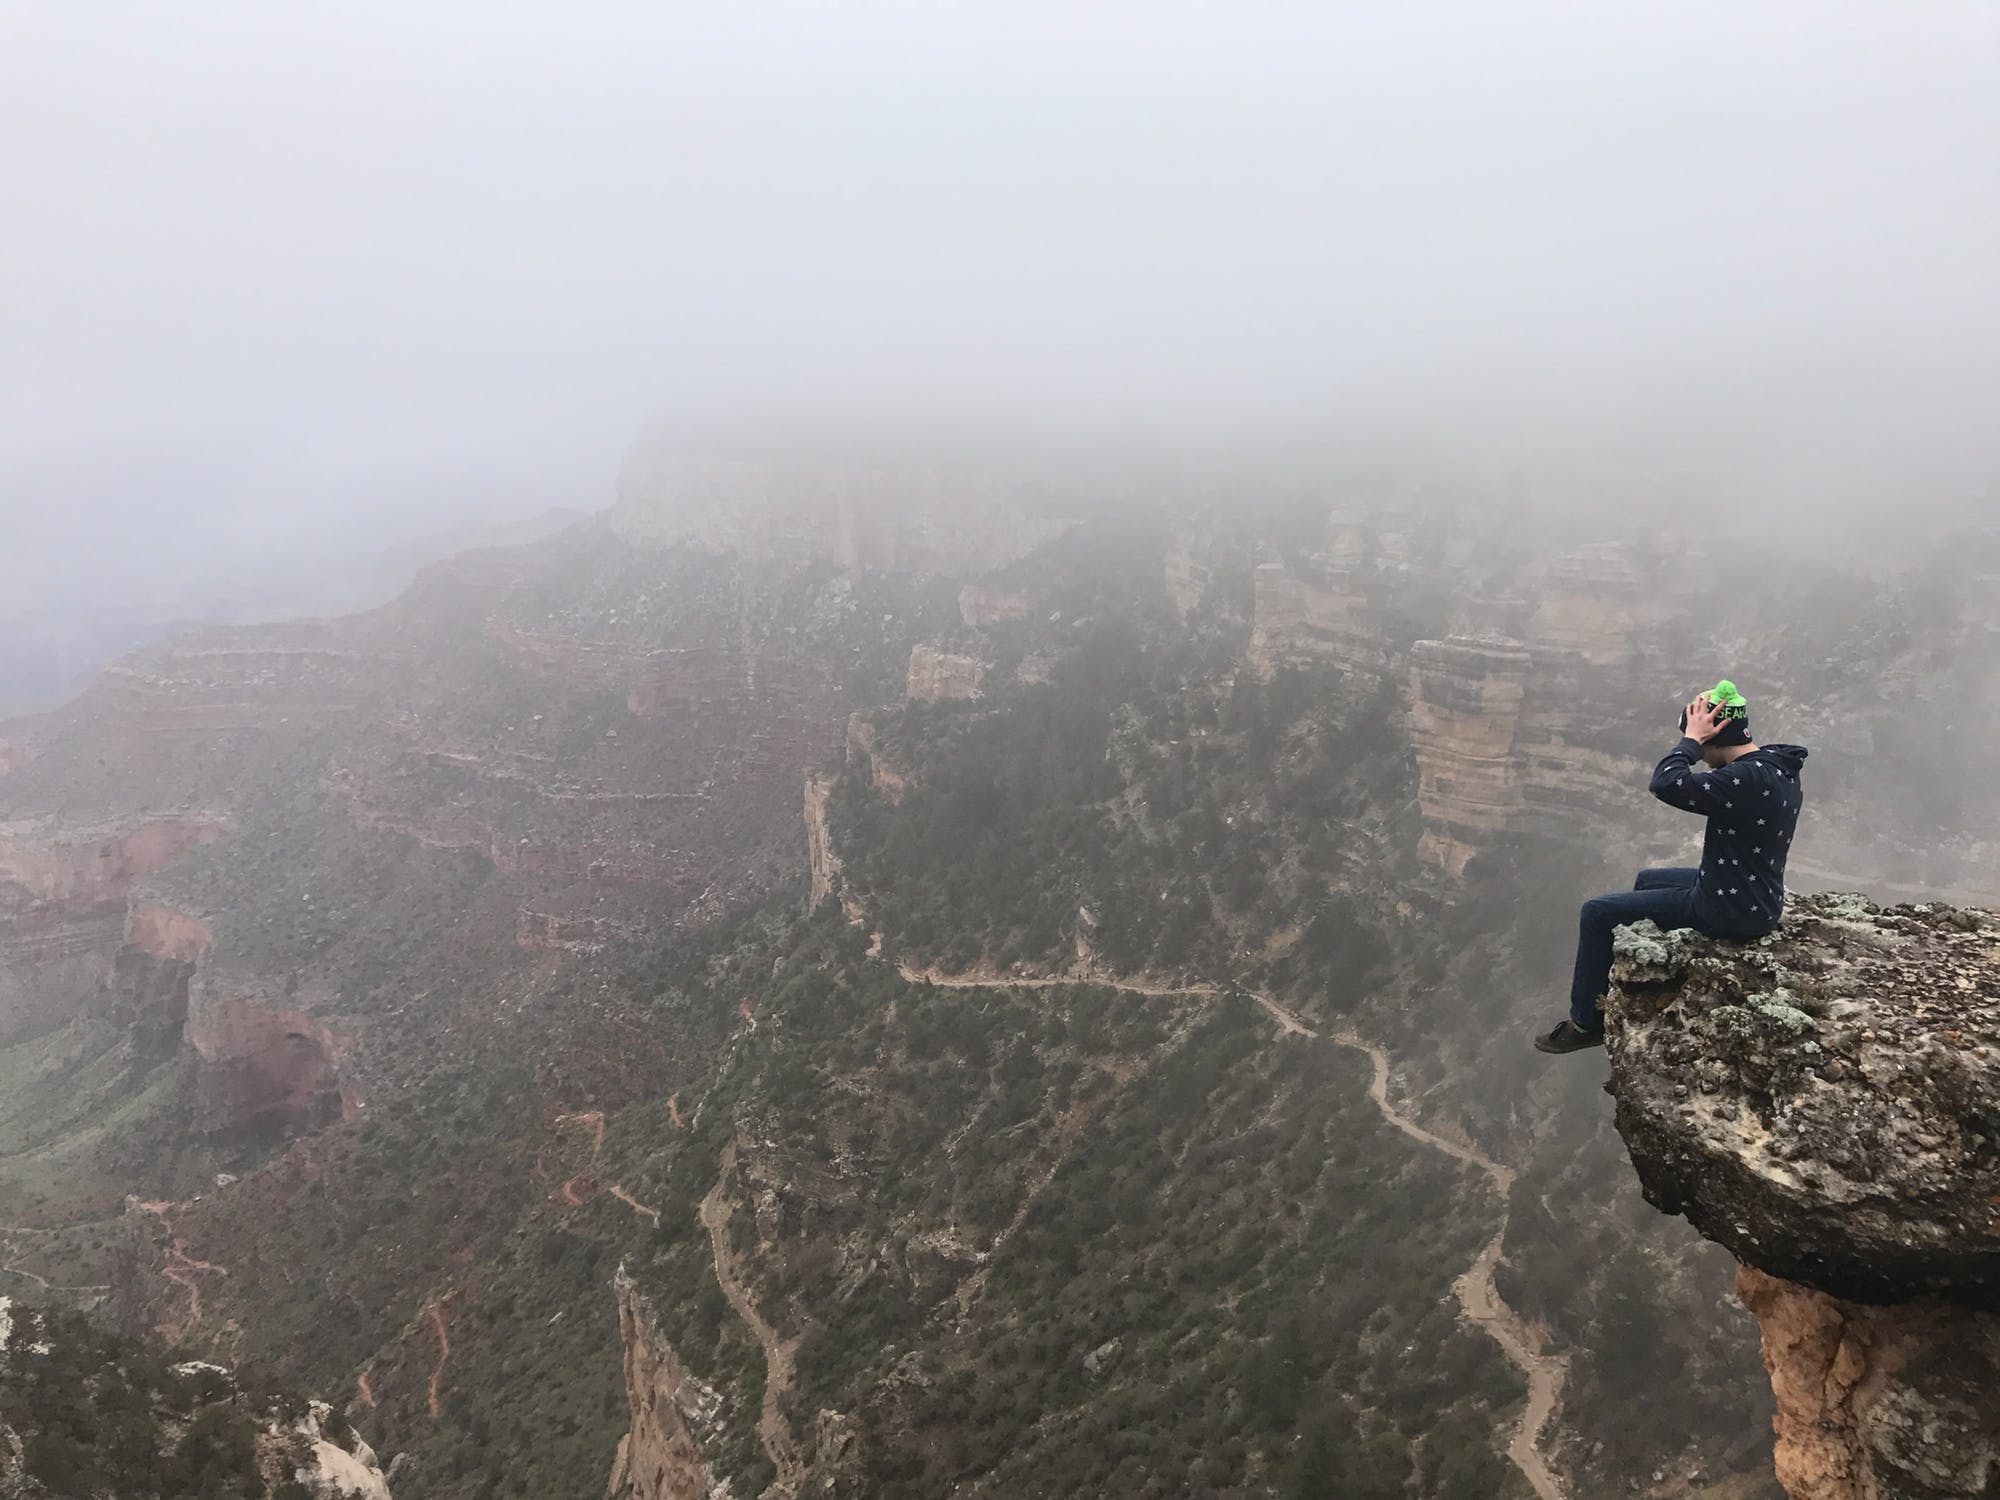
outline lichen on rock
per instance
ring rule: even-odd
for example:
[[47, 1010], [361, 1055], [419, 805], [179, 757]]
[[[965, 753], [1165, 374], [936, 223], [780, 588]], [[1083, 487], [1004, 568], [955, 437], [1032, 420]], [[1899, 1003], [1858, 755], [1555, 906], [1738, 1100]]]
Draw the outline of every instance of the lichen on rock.
[[1794, 899], [1778, 934], [1735, 943], [1637, 925], [1618, 932], [1606, 1016], [1618, 1122], [1649, 1202], [1688, 1220], [1739, 1258], [1743, 1301], [1757, 1314], [1776, 1396], [1777, 1475], [1798, 1500], [1919, 1500], [2000, 1493], [2000, 940], [2000, 920], [1985, 912], [1922, 905], [1879, 909], [1858, 896], [1828, 895]]
[[1809, 897], [1794, 901], [1779, 935], [1748, 944], [1660, 933], [1648, 923], [1620, 931], [1606, 1011], [1619, 1122], [1649, 1199], [1766, 1271], [1858, 1301], [1899, 1301], [1930, 1292], [2000, 1308], [2000, 925], [1983, 913], [1916, 907], [1878, 911], [1842, 897]]

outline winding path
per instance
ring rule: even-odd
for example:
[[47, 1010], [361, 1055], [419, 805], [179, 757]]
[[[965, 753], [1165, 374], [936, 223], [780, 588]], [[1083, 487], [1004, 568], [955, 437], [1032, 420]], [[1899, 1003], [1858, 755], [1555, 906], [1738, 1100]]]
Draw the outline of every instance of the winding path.
[[441, 1386], [443, 1373], [451, 1353], [449, 1333], [443, 1310], [443, 1304], [449, 1302], [454, 1293], [446, 1293], [442, 1298], [429, 1304], [427, 1312], [439, 1345], [438, 1358], [427, 1380], [427, 1408], [431, 1419], [438, 1419], [442, 1413]]
[[164, 1201], [145, 1201], [137, 1204], [138, 1209], [159, 1218], [169, 1237], [168, 1257], [161, 1269], [162, 1276], [176, 1285], [187, 1295], [187, 1301], [182, 1324], [170, 1333], [166, 1324], [159, 1325], [158, 1331], [171, 1342], [186, 1338], [201, 1322], [203, 1314], [203, 1297], [194, 1273], [207, 1272], [226, 1277], [229, 1273], [225, 1267], [189, 1256], [184, 1242], [174, 1231], [171, 1215], [175, 1205]]
[[716, 1277], [728, 1301], [762, 1349], [767, 1369], [758, 1428], [762, 1444], [776, 1471], [776, 1478], [764, 1494], [789, 1499], [798, 1495], [805, 1476], [805, 1465], [780, 1405], [793, 1384], [796, 1342], [785, 1340], [766, 1322], [737, 1270], [734, 1250], [728, 1240], [728, 1224], [733, 1208], [723, 1189], [735, 1158], [734, 1142], [725, 1148], [717, 1180], [700, 1205], [698, 1218], [710, 1236]]
[[[1331, 1041], [1367, 1055], [1374, 1069], [1368, 1095], [1385, 1121], [1411, 1139], [1482, 1171], [1496, 1189], [1502, 1210], [1499, 1224], [1470, 1267], [1455, 1280], [1453, 1288], [1463, 1320], [1484, 1330], [1527, 1381], [1528, 1395], [1506, 1452], [1539, 1500], [1568, 1500], [1567, 1491], [1541, 1451], [1541, 1439], [1558, 1405], [1569, 1372], [1566, 1356], [1543, 1353], [1544, 1339], [1501, 1297], [1494, 1277], [1509, 1224], [1509, 1197], [1517, 1172], [1470, 1145], [1433, 1132], [1391, 1102], [1388, 1091], [1390, 1066], [1386, 1052], [1352, 1031], [1323, 1034], [1271, 997], [1239, 985], [1206, 980], [1192, 984], [1152, 979], [954, 974], [921, 967], [906, 959], [895, 965], [906, 982], [949, 988], [1044, 988], [1083, 983], [1146, 996], [1242, 994], [1259, 1006], [1284, 1035]], [[824, 794], [815, 808], [809, 795], [808, 814], [819, 813], [818, 835], [831, 859], [827, 894], [837, 895], [850, 922], [865, 925], [865, 911], [859, 897], [847, 888], [825, 819]], [[882, 934], [874, 933], [868, 954], [880, 958]], [[722, 1244], [716, 1240], [718, 1276], [722, 1266]], [[767, 1379], [766, 1412], [771, 1410], [771, 1384]], [[703, 1203], [705, 1224], [710, 1205]]]
[[[1472, 1265], [1453, 1284], [1464, 1318], [1484, 1329], [1528, 1381], [1528, 1397], [1507, 1452], [1541, 1500], [1565, 1500], [1566, 1491], [1540, 1450], [1540, 1439], [1559, 1402], [1568, 1372], [1567, 1357], [1542, 1353], [1542, 1340], [1499, 1294], [1494, 1277], [1509, 1221], [1506, 1209], [1516, 1172], [1469, 1145], [1432, 1132], [1398, 1109], [1388, 1098], [1389, 1062], [1384, 1051], [1349, 1031], [1332, 1035], [1331, 1040], [1366, 1053], [1374, 1066], [1369, 1095], [1384, 1118], [1407, 1136], [1484, 1172], [1493, 1184], [1503, 1206], [1501, 1222]], [[1269, 1011], [1286, 1015], [1276, 1004], [1259, 998]]]
[[1147, 996], [1182, 994], [1216, 995], [1231, 989], [1258, 1004], [1283, 1035], [1330, 1041], [1365, 1054], [1374, 1068], [1368, 1095], [1385, 1121], [1413, 1140], [1483, 1172], [1493, 1184], [1503, 1208], [1500, 1223], [1471, 1266], [1453, 1283], [1462, 1318], [1486, 1332], [1527, 1381], [1529, 1395], [1508, 1446], [1508, 1456], [1540, 1500], [1568, 1500], [1567, 1492], [1540, 1449], [1541, 1438], [1558, 1405], [1568, 1372], [1567, 1357], [1543, 1353], [1543, 1340], [1501, 1296], [1494, 1279], [1509, 1222], [1507, 1203], [1517, 1173], [1474, 1147], [1428, 1129], [1391, 1102], [1388, 1091], [1390, 1064], [1385, 1051], [1348, 1030], [1324, 1035], [1269, 996], [1237, 986], [1172, 984], [1153, 980], [952, 975], [921, 969], [905, 961], [898, 970], [909, 982], [956, 988], [1050, 987], [1067, 984], [1089, 984]]

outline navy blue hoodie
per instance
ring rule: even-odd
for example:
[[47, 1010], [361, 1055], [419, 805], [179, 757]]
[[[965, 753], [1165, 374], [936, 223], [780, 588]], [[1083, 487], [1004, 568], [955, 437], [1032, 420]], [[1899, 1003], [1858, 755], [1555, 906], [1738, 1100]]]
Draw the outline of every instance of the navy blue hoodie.
[[1684, 737], [1657, 766], [1649, 789], [1659, 800], [1709, 819], [1695, 892], [1694, 915], [1699, 927], [1732, 936], [1760, 936], [1778, 927], [1784, 901], [1786, 861], [1802, 804], [1801, 769], [1809, 751], [1802, 747], [1784, 744], [1764, 746], [1717, 770], [1705, 769], [1700, 744]]

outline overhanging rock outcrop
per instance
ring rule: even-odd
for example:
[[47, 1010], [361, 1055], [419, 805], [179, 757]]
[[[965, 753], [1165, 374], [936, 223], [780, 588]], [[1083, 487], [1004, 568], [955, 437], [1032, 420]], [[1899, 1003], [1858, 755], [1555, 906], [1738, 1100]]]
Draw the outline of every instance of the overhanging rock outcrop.
[[1759, 1320], [1775, 1394], [1777, 1477], [1801, 1500], [1923, 1500], [2000, 1494], [2000, 916], [1940, 907], [1876, 908], [1855, 896], [1795, 898], [1780, 933], [1754, 943], [1726, 943], [1641, 925], [1621, 930], [1606, 1016], [1618, 1121], [1648, 1200], [1732, 1251], [1744, 1267], [1738, 1289]]

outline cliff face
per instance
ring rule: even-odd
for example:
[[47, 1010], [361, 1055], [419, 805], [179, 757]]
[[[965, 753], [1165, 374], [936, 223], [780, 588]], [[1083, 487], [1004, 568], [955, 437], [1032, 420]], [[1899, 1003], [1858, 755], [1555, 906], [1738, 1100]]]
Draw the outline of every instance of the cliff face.
[[910, 700], [931, 702], [970, 699], [978, 696], [985, 671], [985, 664], [974, 657], [942, 651], [928, 644], [920, 644], [912, 649], [909, 660], [907, 695]]
[[1641, 619], [1640, 603], [1644, 595], [1637, 572], [1621, 548], [1612, 546], [1592, 548], [1553, 561], [1539, 583], [1536, 606], [1529, 629], [1532, 639], [1550, 646], [1576, 651], [1594, 666], [1621, 667], [1633, 661]]
[[1742, 1262], [1741, 1293], [1763, 1329], [1765, 1360], [1778, 1398], [1777, 1471], [1792, 1495], [1807, 1500], [1888, 1500], [1987, 1495], [2000, 1475], [2000, 1131], [2000, 922], [1986, 912], [1928, 907], [1879, 910], [1852, 896], [1797, 898], [1779, 935], [1754, 944], [1725, 944], [1640, 926], [1622, 931], [1607, 1014], [1617, 1120], [1650, 1203], [1683, 1215]]
[[1425, 860], [1457, 876], [1488, 839], [1516, 822], [1525, 809], [1519, 762], [1514, 753], [1530, 657], [1514, 643], [1456, 638], [1418, 642], [1411, 654], [1411, 736], [1419, 770], [1419, 802], [1425, 825], [1419, 852]]
[[156, 982], [126, 972], [124, 950], [131, 945], [129, 908], [136, 885], [193, 849], [224, 836], [227, 822], [216, 814], [178, 814], [76, 829], [43, 822], [0, 825], [0, 1038], [58, 1025], [87, 997], [114, 977], [142, 1013], [157, 1009]]
[[1249, 655], [1252, 667], [1265, 678], [1285, 664], [1327, 662], [1365, 678], [1377, 679], [1390, 669], [1390, 655], [1381, 614], [1370, 595], [1366, 572], [1341, 558], [1318, 556], [1295, 562], [1268, 562], [1258, 566], [1253, 576], [1253, 629]]
[[728, 1500], [729, 1486], [711, 1473], [706, 1447], [714, 1441], [723, 1404], [720, 1394], [686, 1371], [661, 1329], [655, 1308], [621, 1267], [614, 1281], [623, 1354], [624, 1381], [632, 1425], [619, 1444], [607, 1493], [610, 1500]]
[[356, 1111], [362, 1102], [356, 1083], [344, 1079], [341, 1066], [352, 1046], [352, 1035], [338, 1022], [315, 1014], [310, 1006], [275, 1000], [255, 991], [243, 992], [197, 979], [188, 1004], [185, 1037], [198, 1058], [197, 1083], [201, 1108], [212, 1129], [225, 1133], [266, 1126], [294, 1132], [314, 1130]]

